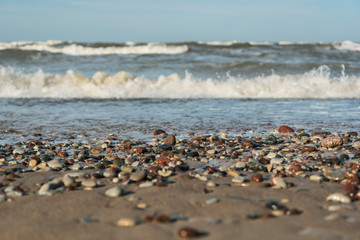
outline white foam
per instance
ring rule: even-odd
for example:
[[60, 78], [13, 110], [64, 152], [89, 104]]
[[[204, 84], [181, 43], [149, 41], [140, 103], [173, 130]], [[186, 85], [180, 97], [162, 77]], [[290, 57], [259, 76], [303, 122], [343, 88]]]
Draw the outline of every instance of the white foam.
[[188, 51], [188, 45], [169, 45], [161, 43], [149, 43], [145, 45], [136, 45], [131, 43], [127, 43], [127, 46], [121, 47], [91, 47], [80, 45], [75, 43], [69, 42], [56, 41], [52, 40], [53, 41], [37, 42], [0, 42], [0, 50], [11, 49], [16, 49], [32, 51], [41, 51], [53, 53], [60, 53], [68, 55], [79, 56], [104, 55], [114, 55], [137, 54], [179, 54], [184, 53]]
[[348, 51], [359, 51], [360, 53], [360, 43], [358, 43], [350, 41], [344, 41], [340, 43], [335, 43], [334, 46], [336, 49]]
[[329, 68], [323, 65], [317, 69], [298, 75], [288, 75], [282, 76], [274, 74], [267, 76], [261, 76], [253, 78], [248, 78], [229, 76], [224, 80], [204, 79], [197, 78], [188, 73], [184, 77], [174, 74], [167, 76], [160, 76], [155, 79], [148, 79], [144, 77], [135, 76], [127, 72], [120, 72], [115, 75], [110, 75], [103, 72], [97, 72], [91, 78], [69, 71], [63, 75], [55, 75], [47, 74], [40, 70], [31, 74], [23, 74], [10, 68], [0, 67], [0, 98], [32, 98], [36, 97], [51, 98], [360, 98], [360, 81], [359, 77], [344, 75], [340, 77], [331, 77]]
[[234, 40], [232, 41], [215, 41], [201, 42], [201, 41], [197, 43], [200, 44], [201, 44], [213, 46], [231, 46], [237, 43], [238, 42]]

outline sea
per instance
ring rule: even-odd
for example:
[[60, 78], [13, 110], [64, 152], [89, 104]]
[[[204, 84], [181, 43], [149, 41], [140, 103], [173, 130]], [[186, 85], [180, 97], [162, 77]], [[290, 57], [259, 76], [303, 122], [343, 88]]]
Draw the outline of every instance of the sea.
[[161, 129], [183, 138], [192, 134], [217, 134], [225, 131], [230, 135], [249, 135], [259, 133], [268, 133], [282, 125], [286, 125], [309, 132], [321, 130], [340, 133], [360, 130], [360, 43], [351, 41], [325, 43], [291, 42], [253, 42], [223, 41], [203, 42], [199, 41], [146, 43], [128, 42], [80, 42], [51, 40], [39, 42], [28, 41], [0, 42], [0, 143], [19, 140], [19, 136], [36, 134], [66, 138], [70, 136], [99, 139], [112, 135], [128, 139], [149, 139], [154, 130]]

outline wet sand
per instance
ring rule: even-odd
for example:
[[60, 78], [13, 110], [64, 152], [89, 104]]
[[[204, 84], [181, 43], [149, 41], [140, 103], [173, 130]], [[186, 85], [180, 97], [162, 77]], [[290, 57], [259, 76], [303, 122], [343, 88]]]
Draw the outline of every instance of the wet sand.
[[[191, 136], [186, 140], [176, 140], [176, 144], [164, 144], [165, 136], [156, 136], [154, 142], [124, 141], [112, 136], [107, 141], [107, 146], [102, 142], [78, 145], [76, 139], [64, 145], [49, 141], [40, 136], [31, 136], [22, 144], [6, 144], [0, 147], [1, 177], [3, 202], [0, 202], [0, 223], [1, 239], [181, 239], [178, 232], [181, 228], [190, 227], [196, 230], [198, 239], [358, 239], [360, 217], [358, 195], [358, 164], [360, 160], [356, 157], [358, 136], [353, 134], [318, 133], [313, 135], [311, 131], [281, 133], [273, 131], [277, 143], [266, 142], [268, 135], [248, 137], [226, 137], [224, 133], [213, 136]], [[116, 186], [121, 187], [124, 191], [117, 197], [108, 196], [105, 191]], [[341, 143], [330, 147], [324, 146], [324, 139], [341, 138]], [[134, 226], [120, 226], [116, 223], [121, 219], [134, 220]], [[30, 161], [38, 151], [41, 158], [30, 167]], [[170, 174], [154, 172], [149, 167], [169, 170]], [[310, 152], [303, 152], [302, 148], [310, 144], [316, 148]], [[66, 186], [64, 175], [72, 176], [73, 183]], [[327, 197], [335, 193], [343, 194], [328, 202]], [[146, 174], [138, 179], [133, 175], [141, 170]], [[76, 151], [89, 151], [82, 159]], [[62, 167], [57, 167], [51, 160], [56, 160]], [[13, 153], [15, 149], [24, 149], [24, 152]], [[319, 175], [319, 179], [309, 178], [313, 175]], [[45, 159], [43, 155], [50, 155], [51, 159]], [[145, 187], [150, 181], [154, 185]], [[345, 153], [350, 159], [343, 158]], [[43, 188], [48, 183], [49, 189]], [[11, 185], [19, 188], [10, 189]]]

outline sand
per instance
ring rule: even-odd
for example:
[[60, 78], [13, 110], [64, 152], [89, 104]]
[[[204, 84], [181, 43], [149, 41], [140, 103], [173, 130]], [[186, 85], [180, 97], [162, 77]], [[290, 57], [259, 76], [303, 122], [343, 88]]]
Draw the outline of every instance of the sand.
[[[197, 239], [359, 239], [360, 233], [358, 225], [360, 221], [359, 200], [346, 204], [326, 201], [327, 196], [335, 192], [346, 193], [341, 187], [345, 182], [325, 180], [319, 183], [308, 180], [311, 173], [299, 176], [293, 174], [283, 178], [288, 185], [287, 189], [278, 189], [274, 186], [240, 186], [232, 181], [232, 176], [215, 177], [210, 174], [206, 182], [194, 177], [190, 177], [189, 173], [202, 169], [209, 164], [188, 158], [185, 162], [191, 170], [175, 173], [166, 179], [164, 188], [155, 186], [143, 188], [139, 187], [139, 182], [127, 184], [115, 183], [111, 179], [103, 178], [96, 179], [97, 186], [89, 190], [85, 190], [81, 186], [69, 191], [66, 190], [49, 196], [39, 196], [38, 191], [41, 185], [74, 171], [65, 168], [59, 171], [39, 172], [41, 171], [18, 173], [19, 177], [6, 184], [21, 187], [24, 193], [22, 197], [7, 197], [6, 201], [0, 203], [0, 225], [1, 239], [124, 239], [181, 239], [178, 235], [178, 229], [185, 227], [192, 227], [200, 233]], [[299, 214], [275, 216], [285, 211], [274, 212], [265, 205], [270, 200], [280, 203], [289, 209], [297, 209]], [[105, 191], [113, 186], [120, 186], [126, 191], [125, 195], [113, 198], [106, 196]], [[134, 227], [121, 227], [116, 224], [120, 218], [130, 218], [138, 222]], [[173, 221], [166, 223], [145, 221], [146, 217], [156, 217], [162, 215], [169, 217]], [[238, 173], [250, 183], [252, 176], [259, 173], [238, 170]], [[271, 179], [275, 174], [271, 172], [260, 172], [264, 178], [262, 182], [271, 185]], [[98, 170], [90, 169], [79, 170], [91, 174]], [[337, 211], [330, 211], [328, 206], [339, 206]], [[216, 183], [216, 187], [206, 186], [210, 180]], [[239, 159], [232, 159], [228, 164], [236, 163]], [[210, 199], [217, 199], [212, 203], [206, 203]], [[4, 182], [6, 176], [2, 176], [0, 181]]]

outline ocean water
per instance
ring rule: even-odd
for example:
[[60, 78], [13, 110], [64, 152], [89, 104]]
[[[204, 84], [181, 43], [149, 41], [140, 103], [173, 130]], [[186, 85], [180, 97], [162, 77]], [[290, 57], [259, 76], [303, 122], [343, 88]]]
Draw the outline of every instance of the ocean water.
[[185, 136], [192, 131], [214, 133], [225, 130], [234, 135], [269, 131], [285, 124], [298, 128], [335, 131], [359, 130], [360, 118], [360, 43], [348, 41], [333, 43], [245, 42], [228, 41], [208, 42], [148, 43], [83, 43], [67, 41], [46, 41], [42, 42], [0, 42], [0, 141], [15, 140], [19, 135], [35, 133], [52, 134], [63, 136], [78, 135], [93, 137], [102, 137], [112, 133], [127, 138], [148, 138], [155, 129], [159, 128]]

